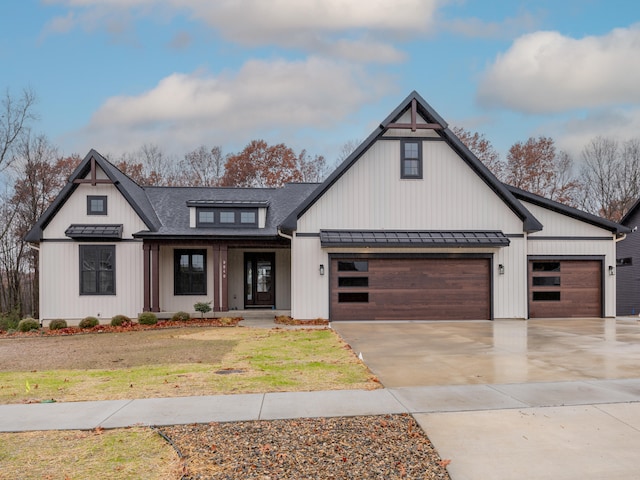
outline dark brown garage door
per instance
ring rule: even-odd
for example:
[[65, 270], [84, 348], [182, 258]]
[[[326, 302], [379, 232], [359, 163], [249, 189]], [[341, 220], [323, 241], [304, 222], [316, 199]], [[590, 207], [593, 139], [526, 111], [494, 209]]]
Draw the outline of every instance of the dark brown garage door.
[[530, 260], [529, 265], [529, 318], [595, 317], [602, 317], [601, 262], [588, 260]]
[[488, 258], [469, 258], [463, 259], [386, 258], [382, 259], [333, 259], [331, 265], [331, 320], [443, 320], [490, 319], [490, 263]]

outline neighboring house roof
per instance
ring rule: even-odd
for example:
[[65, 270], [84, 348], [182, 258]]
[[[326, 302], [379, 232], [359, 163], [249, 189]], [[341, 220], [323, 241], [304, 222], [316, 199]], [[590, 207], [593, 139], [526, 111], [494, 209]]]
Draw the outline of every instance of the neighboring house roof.
[[321, 230], [320, 239], [322, 247], [373, 247], [380, 246], [391, 247], [395, 246], [402, 247], [430, 247], [434, 248], [445, 247], [507, 247], [511, 242], [501, 231], [363, 231], [330, 230]]
[[24, 239], [29, 242], [39, 242], [42, 238], [43, 231], [52, 219], [79, 185], [78, 181], [86, 177], [95, 165], [99, 166], [107, 176], [110, 181], [127, 200], [147, 227], [151, 230], [159, 228], [160, 224], [152, 206], [142, 187], [118, 169], [96, 151], [92, 149], [85, 157], [70, 176], [68, 182], [37, 222], [27, 234]]
[[505, 185], [508, 189], [516, 198], [567, 216], [610, 231], [616, 234], [630, 233], [631, 229], [623, 225], [588, 213], [532, 193], [512, 186]]
[[[631, 207], [628, 212], [624, 215], [620, 221], [620, 223], [626, 226], [628, 226], [628, 222], [631, 221], [635, 221], [632, 219], [637, 212], [640, 207], [640, 197]], [[637, 226], [633, 224], [631, 228]]]
[[[318, 184], [292, 183], [280, 188], [185, 187], [144, 187], [146, 196], [154, 207], [161, 225], [157, 230], [140, 232], [133, 235], [139, 238], [161, 238], [170, 239], [202, 237], [244, 238], [251, 237], [274, 237], [278, 235], [278, 227], [287, 216], [316, 188]], [[229, 207], [268, 207], [265, 228], [240, 228], [190, 227], [189, 206], [214, 207], [218, 206]]]
[[439, 115], [415, 90], [402, 102], [336, 170], [286, 219], [282, 225], [283, 230], [290, 232], [297, 229], [297, 220], [337, 181], [355, 164], [358, 160], [389, 128], [393, 128], [396, 121], [415, 104], [416, 110], [426, 121], [431, 123], [436, 127], [435, 131], [450, 145], [467, 164], [505, 203], [523, 222], [524, 231], [533, 232], [542, 230], [542, 225], [511, 193], [463, 143], [448, 129], [448, 125]]

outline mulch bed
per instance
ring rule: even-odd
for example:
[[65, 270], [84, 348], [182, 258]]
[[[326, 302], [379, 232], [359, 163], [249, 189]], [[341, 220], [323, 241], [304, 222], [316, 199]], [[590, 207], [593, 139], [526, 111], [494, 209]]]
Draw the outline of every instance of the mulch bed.
[[181, 321], [167, 320], [159, 320], [155, 325], [146, 325], [133, 322], [128, 322], [120, 326], [112, 326], [108, 324], [101, 324], [91, 328], [86, 329], [82, 329], [78, 327], [70, 327], [53, 330], [47, 328], [43, 328], [26, 332], [13, 331], [9, 332], [0, 330], [0, 338], [15, 337], [65, 336], [70, 335], [98, 333], [117, 333], [147, 330], [153, 330], [171, 328], [194, 327], [207, 327], [218, 326], [222, 327], [233, 326], [237, 326], [239, 322], [244, 319], [241, 317], [225, 317], [221, 318], [215, 318], [193, 319]]
[[450, 479], [446, 469], [449, 461], [440, 458], [428, 438], [411, 415], [394, 415], [285, 420], [183, 425], [160, 427], [159, 431], [174, 447], [183, 460], [183, 480], [224, 479], [390, 479]]
[[305, 325], [328, 325], [329, 321], [325, 319], [320, 318], [308, 320], [302, 320], [294, 319], [289, 316], [276, 316], [273, 321], [277, 324], [298, 326]]

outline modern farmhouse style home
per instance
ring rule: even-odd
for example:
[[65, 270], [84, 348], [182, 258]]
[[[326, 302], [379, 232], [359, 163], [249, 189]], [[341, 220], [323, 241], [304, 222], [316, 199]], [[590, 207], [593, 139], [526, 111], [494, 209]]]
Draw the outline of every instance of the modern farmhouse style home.
[[90, 315], [108, 318], [118, 313], [134, 316], [143, 311], [165, 312], [192, 311], [195, 302], [211, 301], [215, 312], [264, 308], [289, 311], [297, 319], [327, 318], [333, 320], [440, 320], [553, 317], [607, 317], [616, 315], [616, 242], [629, 228], [500, 183], [448, 128], [447, 124], [418, 93], [412, 92], [322, 184], [289, 184], [280, 189], [141, 187], [93, 150], [88, 153], [57, 198], [25, 238], [40, 245], [40, 308], [42, 320], [57, 318], [75, 319]]

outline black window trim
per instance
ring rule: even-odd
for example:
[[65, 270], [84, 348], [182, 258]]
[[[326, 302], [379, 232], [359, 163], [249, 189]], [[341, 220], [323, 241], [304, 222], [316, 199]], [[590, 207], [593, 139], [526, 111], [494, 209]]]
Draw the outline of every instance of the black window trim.
[[[116, 296], [116, 249], [115, 245], [106, 245], [100, 244], [98, 245], [79, 245], [79, 294], [82, 296]], [[83, 277], [83, 265], [85, 252], [89, 250], [112, 250], [112, 259], [113, 291], [107, 292], [99, 292], [99, 274], [96, 275], [96, 292], [84, 292]], [[100, 269], [95, 271], [99, 273]], [[98, 253], [98, 259], [100, 254]]]
[[[108, 214], [107, 199], [107, 195], [87, 195], [87, 215], [102, 215], [106, 216]], [[94, 211], [92, 208], [92, 200], [97, 200], [101, 200], [104, 208], [99, 211]]]
[[[423, 157], [422, 140], [405, 139], [400, 142], [401, 145], [400, 150], [400, 167], [401, 179], [423, 179]], [[405, 160], [417, 160], [415, 159], [409, 159], [405, 158], [405, 145], [410, 143], [417, 144], [418, 148], [418, 173], [415, 175], [411, 175], [405, 174]]]
[[[196, 207], [196, 227], [201, 228], [209, 228], [213, 227], [222, 228], [257, 228], [259, 216], [258, 208], [216, 207]], [[214, 216], [214, 222], [200, 222], [200, 212], [213, 212]], [[220, 222], [220, 214], [223, 212], [234, 212], [234, 222]], [[242, 213], [249, 212], [254, 214], [255, 221], [250, 223], [241, 221]]]
[[[174, 249], [174, 296], [186, 296], [207, 295], [208, 290], [207, 279], [208, 275], [207, 266], [207, 249]], [[203, 266], [204, 270], [204, 287], [203, 291], [195, 292], [192, 291], [188, 292], [178, 292], [178, 285], [177, 278], [179, 265], [178, 261], [180, 256], [185, 254], [189, 255], [190, 270], [192, 267], [192, 255], [203, 255], [204, 262]]]

